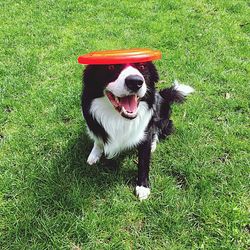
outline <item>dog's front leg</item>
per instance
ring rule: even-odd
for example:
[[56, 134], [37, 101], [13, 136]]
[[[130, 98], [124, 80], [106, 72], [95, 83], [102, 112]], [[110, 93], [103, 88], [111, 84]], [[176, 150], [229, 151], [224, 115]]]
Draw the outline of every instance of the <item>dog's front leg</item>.
[[87, 162], [90, 165], [92, 165], [99, 161], [99, 159], [100, 159], [103, 152], [103, 148], [101, 144], [95, 141], [94, 145], [91, 152], [88, 157]]
[[138, 150], [138, 179], [136, 189], [136, 194], [140, 200], [142, 200], [147, 199], [150, 193], [149, 182], [149, 169], [151, 154], [151, 150], [152, 136], [148, 135], [145, 141], [144, 141], [139, 145]]

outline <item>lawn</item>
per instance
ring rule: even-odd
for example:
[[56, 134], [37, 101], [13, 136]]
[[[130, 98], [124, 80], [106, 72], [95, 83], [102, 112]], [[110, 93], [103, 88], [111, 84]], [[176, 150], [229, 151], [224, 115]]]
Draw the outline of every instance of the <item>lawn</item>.
[[[250, 91], [249, 63], [250, 7], [248, 1], [196, 1], [192, 0], [146, 1], [128, 0], [119, 2], [108, 0], [96, 1], [7, 1], [0, 2], [0, 207], [0, 249], [172, 249], [249, 249], [250, 225], [249, 219], [250, 199], [249, 105]], [[95, 50], [129, 48], [144, 47], [162, 50], [163, 59], [155, 62], [160, 74], [159, 88], [170, 86], [173, 80], [177, 79], [194, 87], [196, 91], [185, 104], [174, 107], [173, 118], [176, 128], [175, 133], [159, 145], [153, 156], [151, 167], [151, 181], [152, 193], [149, 199], [140, 203], [133, 193], [136, 179], [136, 151], [126, 152], [111, 161], [103, 160], [95, 166], [87, 166], [86, 159], [92, 145], [86, 134], [86, 127], [80, 111], [81, 78], [83, 67], [77, 63], [77, 56]]]

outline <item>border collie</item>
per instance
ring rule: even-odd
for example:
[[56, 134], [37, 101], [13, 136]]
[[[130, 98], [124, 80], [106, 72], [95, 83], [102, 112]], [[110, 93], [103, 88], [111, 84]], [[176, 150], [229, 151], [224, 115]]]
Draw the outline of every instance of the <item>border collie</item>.
[[170, 120], [171, 106], [174, 102], [183, 102], [186, 96], [195, 91], [192, 87], [180, 84], [176, 80], [173, 86], [156, 92], [155, 85], [159, 78], [156, 68], [152, 62], [147, 62], [143, 63], [104, 65], [87, 65], [83, 74], [82, 111], [87, 124], [89, 136], [93, 139], [94, 145], [87, 159], [87, 163], [91, 165], [99, 161], [103, 153], [108, 159], [112, 158], [118, 154], [123, 150], [137, 147], [138, 151], [138, 177], [135, 192], [140, 200], [147, 199], [150, 193], [149, 182], [149, 170], [151, 153], [156, 149], [157, 142], [170, 134], [173, 128], [172, 120]]

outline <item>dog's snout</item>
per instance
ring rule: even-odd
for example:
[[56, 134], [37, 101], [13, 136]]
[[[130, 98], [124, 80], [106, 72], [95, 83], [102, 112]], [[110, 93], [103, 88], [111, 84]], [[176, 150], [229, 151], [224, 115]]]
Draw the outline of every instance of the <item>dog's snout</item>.
[[142, 77], [138, 75], [130, 75], [125, 78], [125, 84], [129, 90], [134, 91], [134, 92], [139, 90], [142, 86], [144, 81]]

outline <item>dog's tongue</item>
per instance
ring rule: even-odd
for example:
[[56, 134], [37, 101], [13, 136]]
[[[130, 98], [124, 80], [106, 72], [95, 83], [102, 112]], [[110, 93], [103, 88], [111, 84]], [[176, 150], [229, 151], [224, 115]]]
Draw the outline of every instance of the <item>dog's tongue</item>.
[[120, 98], [120, 104], [124, 107], [126, 111], [131, 113], [135, 113], [137, 109], [137, 97], [134, 95], [130, 95], [132, 96], [128, 96]]

